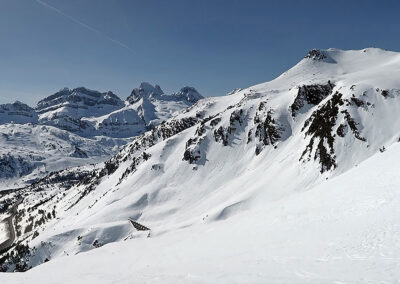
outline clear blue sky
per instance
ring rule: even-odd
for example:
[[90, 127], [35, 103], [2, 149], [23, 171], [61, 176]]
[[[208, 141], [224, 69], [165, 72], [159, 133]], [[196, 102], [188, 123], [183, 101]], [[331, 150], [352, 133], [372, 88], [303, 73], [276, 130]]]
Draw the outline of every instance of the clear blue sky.
[[205, 96], [222, 95], [237, 87], [246, 87], [272, 79], [299, 61], [309, 49], [334, 47], [345, 49], [359, 49], [373, 46], [399, 51], [400, 47], [400, 1], [341, 1], [280, 1], [162, 0], [157, 1], [147, 0], [0, 0], [0, 102], [10, 102], [18, 99], [33, 105], [40, 99], [64, 87], [84, 86], [101, 91], [112, 90], [123, 99], [143, 81], [157, 83], [167, 92], [177, 91], [184, 85], [194, 86]]

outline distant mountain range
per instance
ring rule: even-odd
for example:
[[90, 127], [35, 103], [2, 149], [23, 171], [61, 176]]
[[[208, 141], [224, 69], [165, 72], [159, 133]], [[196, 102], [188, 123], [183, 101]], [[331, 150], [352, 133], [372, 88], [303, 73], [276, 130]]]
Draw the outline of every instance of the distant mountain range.
[[16, 177], [19, 183], [37, 178], [38, 174], [84, 164], [103, 161], [129, 141], [131, 137], [137, 136], [154, 127], [191, 106], [203, 97], [192, 87], [184, 87], [179, 92], [166, 95], [158, 85], [153, 86], [148, 83], [141, 83], [140, 87], [133, 90], [130, 96], [124, 101], [110, 91], [106, 92], [100, 92], [81, 87], [73, 89], [65, 88], [41, 100], [33, 108], [21, 102], [0, 105], [0, 185], [9, 178], [13, 184]]
[[153, 86], [148, 83], [141, 83], [140, 87], [133, 90], [130, 96], [124, 101], [110, 91], [102, 93], [82, 87], [73, 89], [65, 88], [39, 101], [34, 109], [19, 101], [12, 104], [6, 104], [0, 105], [0, 124], [15, 123], [21, 124], [28, 123], [52, 126], [78, 134], [84, 137], [103, 136], [125, 138], [136, 136], [177, 114], [181, 111], [191, 106], [203, 97], [192, 87], [184, 87], [179, 92], [166, 95], [158, 85]]

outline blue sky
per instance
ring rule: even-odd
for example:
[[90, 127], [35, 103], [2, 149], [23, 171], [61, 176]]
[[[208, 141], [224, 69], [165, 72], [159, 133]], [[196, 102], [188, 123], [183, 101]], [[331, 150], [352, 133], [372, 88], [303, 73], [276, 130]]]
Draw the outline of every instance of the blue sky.
[[272, 79], [298, 62], [312, 48], [326, 48], [359, 49], [373, 46], [399, 51], [400, 1], [284, 1], [224, 1], [220, 0], [186, 1], [162, 0], [156, 1], [112, 0], [0, 0], [0, 102], [10, 102], [18, 99], [33, 105], [40, 99], [64, 87], [84, 86], [101, 91], [112, 90], [122, 98], [126, 98], [132, 89], [144, 81], [158, 84], [168, 93], [175, 91], [186, 85], [194, 86], [205, 96], [222, 95], [237, 87], [243, 88]]

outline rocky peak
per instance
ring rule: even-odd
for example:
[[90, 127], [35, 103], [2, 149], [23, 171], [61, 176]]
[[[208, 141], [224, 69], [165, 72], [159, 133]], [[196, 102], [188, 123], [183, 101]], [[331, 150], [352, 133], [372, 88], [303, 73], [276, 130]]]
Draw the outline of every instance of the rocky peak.
[[325, 51], [317, 49], [313, 49], [309, 51], [305, 57], [310, 59], [319, 61], [322, 60], [327, 59], [327, 56]]
[[139, 88], [136, 88], [132, 90], [131, 95], [127, 98], [128, 104], [132, 104], [138, 101], [142, 98], [148, 98], [153, 95], [163, 95], [164, 93], [160, 87], [160, 86], [156, 84], [154, 86], [146, 82], [142, 82]]
[[80, 87], [73, 89], [65, 88], [46, 98], [38, 102], [36, 109], [40, 113], [47, 110], [48, 108], [60, 105], [64, 106], [81, 105], [88, 107], [102, 104], [103, 105], [122, 106], [123, 104], [122, 100], [117, 96], [110, 91], [105, 92], [101, 93], [101, 92], [88, 89], [84, 87]]
[[199, 100], [205, 98], [193, 87], [186, 86], [186, 87], [181, 88], [181, 89], [178, 93], [174, 93], [173, 96], [179, 99], [188, 103], [194, 104], [195, 103]]

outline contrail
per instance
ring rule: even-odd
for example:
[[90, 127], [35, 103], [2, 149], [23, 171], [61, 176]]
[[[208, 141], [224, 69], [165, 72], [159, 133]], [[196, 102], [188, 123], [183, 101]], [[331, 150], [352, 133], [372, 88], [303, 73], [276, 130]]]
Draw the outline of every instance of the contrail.
[[10, 99], [0, 95], [0, 100], [3, 102], [7, 103], [11, 100]]
[[61, 15], [65, 17], [71, 21], [93, 32], [122, 47], [134, 53], [135, 51], [125, 44], [120, 41], [113, 38], [93, 27], [88, 25], [81, 21], [67, 14], [53, 6], [41, 0], [36, 0], [37, 3]]

